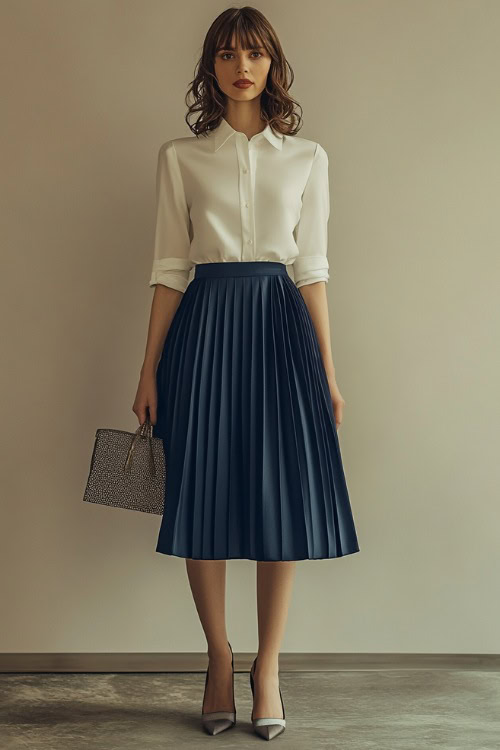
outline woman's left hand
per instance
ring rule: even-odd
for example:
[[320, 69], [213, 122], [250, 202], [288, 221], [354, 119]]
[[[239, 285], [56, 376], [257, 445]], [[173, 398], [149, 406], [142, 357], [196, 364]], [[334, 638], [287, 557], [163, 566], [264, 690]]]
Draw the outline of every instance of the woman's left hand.
[[337, 431], [342, 423], [343, 415], [343, 410], [345, 405], [345, 401], [342, 397], [334, 376], [327, 376], [333, 408], [336, 423]]

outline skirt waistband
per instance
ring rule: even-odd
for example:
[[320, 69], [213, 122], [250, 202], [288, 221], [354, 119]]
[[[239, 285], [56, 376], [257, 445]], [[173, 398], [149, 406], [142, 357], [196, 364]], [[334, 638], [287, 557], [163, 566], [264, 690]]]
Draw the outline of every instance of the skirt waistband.
[[199, 263], [195, 265], [194, 278], [205, 277], [234, 276], [271, 275], [287, 275], [286, 265], [284, 263], [272, 261], [227, 261], [223, 262], [217, 262]]

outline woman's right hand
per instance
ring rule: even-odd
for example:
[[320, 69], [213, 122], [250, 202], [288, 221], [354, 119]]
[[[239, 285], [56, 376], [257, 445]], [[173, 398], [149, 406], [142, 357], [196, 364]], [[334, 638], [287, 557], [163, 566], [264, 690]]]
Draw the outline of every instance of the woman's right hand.
[[155, 425], [157, 417], [157, 396], [156, 375], [152, 370], [145, 372], [141, 372], [140, 380], [132, 410], [138, 418], [140, 424], [144, 424], [149, 409], [150, 424]]

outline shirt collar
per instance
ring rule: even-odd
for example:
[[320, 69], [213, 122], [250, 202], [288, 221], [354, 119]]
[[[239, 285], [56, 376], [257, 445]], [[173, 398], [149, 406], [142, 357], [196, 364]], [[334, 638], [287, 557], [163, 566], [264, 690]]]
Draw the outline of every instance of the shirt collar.
[[[230, 137], [237, 133], [223, 116], [219, 124], [210, 134], [213, 137], [214, 151], [217, 151], [226, 141]], [[273, 146], [279, 150], [282, 150], [283, 139], [283, 135], [274, 132], [269, 124], [267, 124], [264, 130], [254, 136], [252, 140], [255, 141], [259, 140], [261, 137], [265, 137]]]

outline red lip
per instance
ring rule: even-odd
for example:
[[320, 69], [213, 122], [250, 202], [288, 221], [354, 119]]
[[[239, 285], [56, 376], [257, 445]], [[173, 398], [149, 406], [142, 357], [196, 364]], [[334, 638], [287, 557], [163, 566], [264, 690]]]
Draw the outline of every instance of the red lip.
[[240, 87], [247, 87], [254, 84], [253, 83], [253, 82], [247, 79], [240, 79], [236, 81], [235, 81], [233, 85]]

